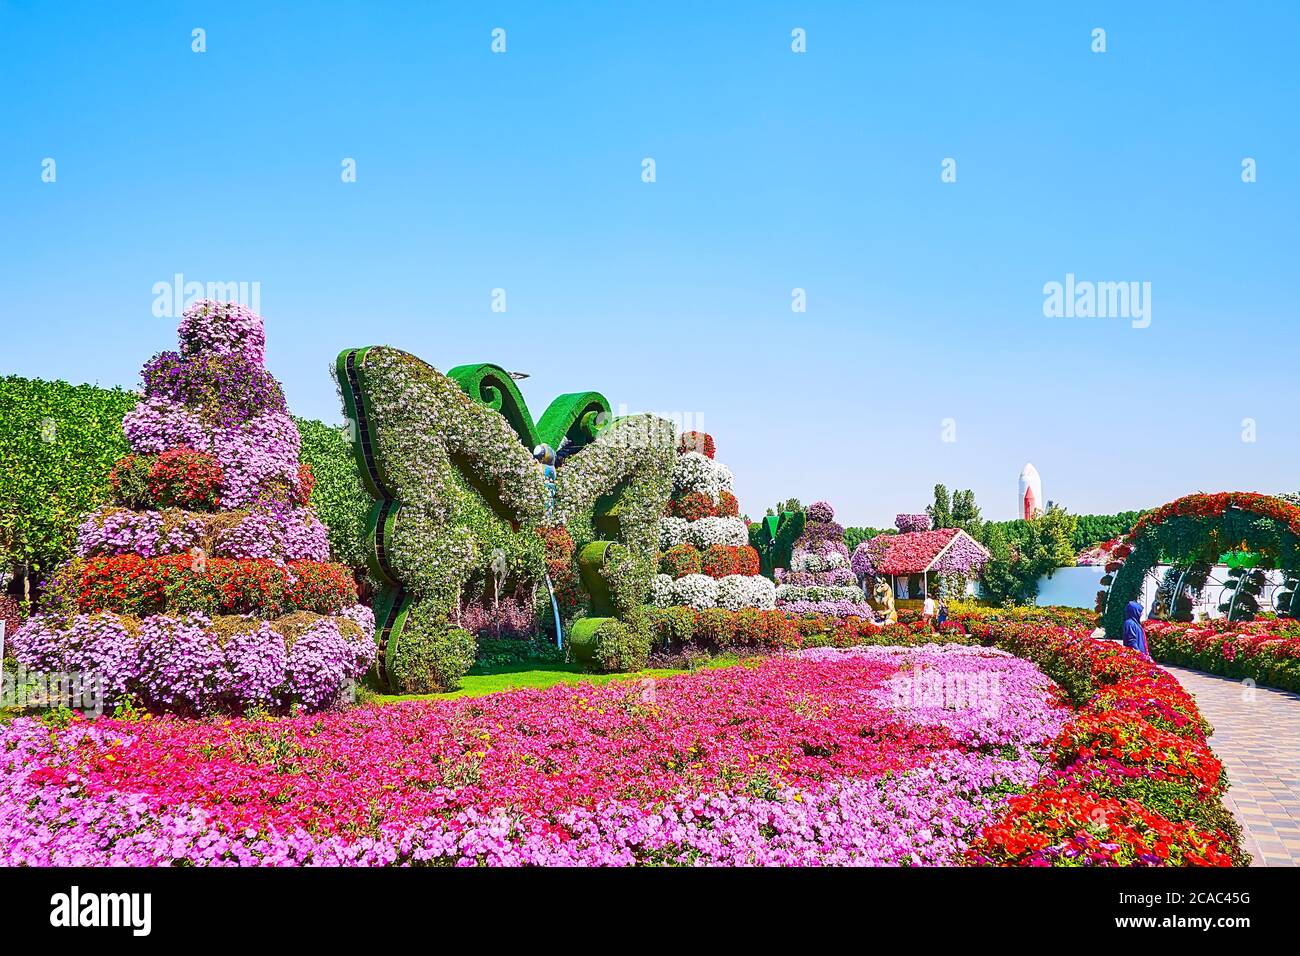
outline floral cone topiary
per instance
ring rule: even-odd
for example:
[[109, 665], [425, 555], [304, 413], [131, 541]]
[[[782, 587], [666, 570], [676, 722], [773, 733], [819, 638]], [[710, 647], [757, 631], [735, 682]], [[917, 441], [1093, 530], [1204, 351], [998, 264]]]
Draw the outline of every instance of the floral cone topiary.
[[761, 575], [759, 555], [748, 543], [748, 528], [740, 515], [730, 470], [714, 458], [716, 449], [713, 437], [703, 432], [685, 432], [679, 440], [677, 461], [674, 469], [672, 498], [660, 523], [660, 571], [653, 589], [655, 604], [661, 607], [687, 606], [702, 610], [719, 607], [735, 611], [751, 607], [770, 611], [775, 605], [775, 589], [772, 582]]
[[348, 683], [368, 670], [375, 657], [373, 614], [359, 603], [350, 570], [331, 561], [325, 529], [308, 502], [313, 479], [299, 459], [299, 433], [288, 413], [280, 385], [263, 366], [265, 340], [261, 318], [239, 305], [203, 300], [186, 310], [179, 329], [180, 351], [160, 353], [143, 366], [144, 398], [122, 421], [131, 452], [115, 466], [111, 479], [114, 502], [89, 515], [80, 529], [76, 555], [54, 578], [43, 610], [14, 635], [13, 648], [20, 663], [36, 671], [78, 671], [102, 678], [108, 703], [133, 695], [151, 708], [196, 713], [220, 710], [319, 708], [338, 702]]
[[820, 501], [807, 506], [804, 531], [794, 544], [789, 569], [776, 569], [777, 589], [775, 606], [792, 614], [814, 614], [838, 617], [854, 616], [871, 617], [872, 613], [850, 565], [850, 556], [843, 539], [845, 530], [834, 519], [834, 510], [828, 502]]

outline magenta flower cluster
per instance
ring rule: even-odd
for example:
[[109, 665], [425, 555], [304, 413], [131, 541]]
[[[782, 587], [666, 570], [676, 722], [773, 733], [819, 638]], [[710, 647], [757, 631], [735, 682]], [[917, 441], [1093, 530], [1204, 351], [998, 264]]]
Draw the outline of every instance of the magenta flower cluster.
[[245, 358], [252, 366], [264, 365], [265, 351], [265, 336], [262, 318], [237, 302], [219, 302], [205, 299], [197, 302], [184, 311], [178, 330], [182, 355], [190, 355], [204, 353], [218, 355], [236, 355]]
[[844, 528], [834, 520], [834, 510], [828, 502], [818, 501], [807, 507], [804, 530], [794, 544], [789, 569], [775, 569], [775, 577], [778, 583], [776, 608], [794, 615], [858, 616], [872, 618], [874, 613], [860, 588], [850, 566], [850, 554], [843, 540]]
[[[978, 648], [809, 650], [795, 658], [656, 681], [653, 691], [617, 686], [524, 690], [477, 700], [392, 705], [304, 719], [209, 725], [169, 720], [142, 725], [116, 721], [76, 722], [60, 732], [23, 717], [0, 730], [0, 865], [370, 865], [436, 863], [458, 865], [942, 865], [957, 861], [980, 832], [999, 816], [1007, 798], [1037, 783], [1066, 712], [1051, 701], [1052, 684], [1026, 662]], [[738, 741], [731, 724], [746, 717], [745, 741]]]
[[185, 553], [202, 541], [205, 527], [200, 519], [191, 517], [166, 527], [161, 512], [136, 512], [125, 509], [104, 508], [91, 514], [79, 527], [76, 552], [79, 557], [133, 554], [145, 557]]
[[297, 508], [284, 510], [273, 508], [254, 508], [236, 525], [221, 532], [217, 537], [214, 555], [235, 558], [262, 558], [286, 561], [306, 560], [329, 561], [330, 553], [326, 528], [309, 508]]

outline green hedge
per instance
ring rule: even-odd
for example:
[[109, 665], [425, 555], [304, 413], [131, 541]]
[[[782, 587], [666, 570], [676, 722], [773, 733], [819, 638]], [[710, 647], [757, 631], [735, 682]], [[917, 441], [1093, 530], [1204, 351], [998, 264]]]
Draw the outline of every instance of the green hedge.
[[51, 571], [73, 552], [77, 529], [86, 514], [107, 498], [109, 471], [116, 460], [128, 451], [121, 427], [122, 416], [136, 405], [137, 395], [124, 390], [8, 376], [0, 380], [0, 522], [0, 560], [6, 568], [26, 567], [39, 577]]
[[344, 426], [330, 426], [318, 421], [294, 417], [302, 442], [301, 461], [309, 465], [315, 479], [311, 500], [320, 519], [328, 527], [330, 547], [335, 560], [357, 568], [365, 566], [367, 553], [366, 540], [367, 519], [371, 501], [358, 474], [348, 435]]
[[[129, 451], [120, 422], [139, 400], [136, 392], [9, 376], [0, 379], [0, 538], [0, 569], [30, 568], [35, 578], [43, 577], [70, 557], [75, 546], [77, 528], [86, 515], [108, 499], [108, 476], [115, 461]], [[365, 564], [364, 527], [369, 506], [343, 429], [307, 419], [295, 419], [302, 439], [302, 460], [310, 465], [316, 481], [311, 500], [329, 531], [329, 541], [336, 560], [359, 568]]]

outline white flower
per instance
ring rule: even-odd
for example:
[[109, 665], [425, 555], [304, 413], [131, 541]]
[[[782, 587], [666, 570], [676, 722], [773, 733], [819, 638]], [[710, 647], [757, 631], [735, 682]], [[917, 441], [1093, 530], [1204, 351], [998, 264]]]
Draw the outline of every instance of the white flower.
[[803, 601], [818, 602], [833, 602], [838, 601], [861, 602], [865, 599], [861, 589], [855, 586], [811, 585], [800, 585], [782, 584], [776, 588], [776, 599], [784, 603]]
[[673, 606], [673, 579], [667, 574], [657, 574], [653, 580], [652, 585], [653, 604], [660, 608]]
[[792, 554], [790, 571], [799, 571], [818, 572], [847, 567], [848, 563], [844, 556], [837, 551], [815, 552], [799, 549]]
[[694, 607], [700, 611], [717, 606], [718, 584], [717, 579], [701, 574], [685, 575], [672, 583], [673, 605]]
[[762, 610], [769, 610], [775, 608], [776, 588], [772, 581], [762, 576], [730, 575], [718, 579], [717, 598], [717, 605], [728, 610], [739, 610], [745, 608], [756, 608]]
[[690, 452], [678, 457], [673, 473], [673, 483], [675, 492], [682, 494], [690, 492], [699, 492], [707, 495], [715, 502], [719, 500], [720, 492], [724, 490], [731, 491], [733, 487], [733, 477], [731, 471], [724, 465], [697, 452]]
[[743, 519], [736, 517], [708, 517], [689, 523], [686, 529], [686, 537], [688, 542], [703, 550], [712, 545], [717, 544], [739, 547], [748, 544], [748, 530]]
[[662, 517], [659, 523], [660, 551], [666, 551], [672, 547], [686, 542], [688, 537], [687, 533], [688, 523], [685, 519], [678, 517]]

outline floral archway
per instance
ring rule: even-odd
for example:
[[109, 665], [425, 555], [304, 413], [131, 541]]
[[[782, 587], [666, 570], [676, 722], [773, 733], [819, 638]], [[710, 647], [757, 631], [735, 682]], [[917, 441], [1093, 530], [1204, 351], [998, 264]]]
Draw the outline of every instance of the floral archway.
[[1143, 515], [1114, 553], [1097, 597], [1101, 624], [1110, 638], [1121, 636], [1125, 605], [1139, 596], [1146, 573], [1162, 561], [1178, 567], [1215, 563], [1223, 553], [1240, 550], [1258, 553], [1267, 566], [1283, 570], [1289, 586], [1277, 606], [1295, 617], [1300, 606], [1292, 606], [1296, 580], [1300, 575], [1300, 508], [1274, 496], [1245, 492], [1187, 495]]

